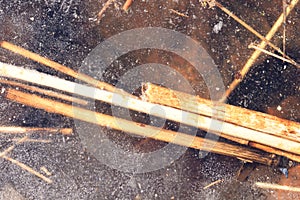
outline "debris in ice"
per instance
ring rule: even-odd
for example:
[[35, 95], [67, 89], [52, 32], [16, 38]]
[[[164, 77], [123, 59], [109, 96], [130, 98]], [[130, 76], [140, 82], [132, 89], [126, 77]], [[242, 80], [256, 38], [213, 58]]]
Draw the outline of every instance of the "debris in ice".
[[221, 31], [223, 25], [223, 21], [219, 21], [218, 23], [214, 25], [213, 30], [213, 32], [217, 34], [218, 33], [220, 32], [218, 31]]
[[282, 110], [282, 107], [281, 106], [277, 106], [277, 110], [280, 111]]
[[279, 168], [279, 169], [286, 177], [287, 179], [288, 177], [288, 169], [286, 168]]

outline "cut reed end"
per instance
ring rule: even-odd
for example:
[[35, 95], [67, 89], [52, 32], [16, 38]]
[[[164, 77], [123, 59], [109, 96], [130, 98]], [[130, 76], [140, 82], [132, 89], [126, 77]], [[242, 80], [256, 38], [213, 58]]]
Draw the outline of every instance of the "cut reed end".
[[13, 47], [14, 45], [6, 41], [2, 40], [1, 42], [0, 40], [0, 46], [3, 48], [10, 50], [12, 45]]
[[126, 12], [127, 12], [133, 2], [133, 0], [126, 0], [126, 1], [123, 6], [122, 9]]
[[60, 130], [61, 134], [66, 135], [72, 135], [73, 131], [73, 129], [71, 128], [65, 128]]

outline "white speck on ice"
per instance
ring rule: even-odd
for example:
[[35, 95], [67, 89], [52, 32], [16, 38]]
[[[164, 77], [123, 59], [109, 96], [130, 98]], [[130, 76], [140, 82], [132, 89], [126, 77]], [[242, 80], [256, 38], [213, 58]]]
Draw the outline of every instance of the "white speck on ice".
[[223, 25], [223, 21], [219, 21], [218, 23], [214, 25], [213, 30], [214, 33], [219, 33], [219, 31], [221, 31]]
[[282, 110], [282, 107], [281, 106], [277, 106], [277, 110], [280, 111]]

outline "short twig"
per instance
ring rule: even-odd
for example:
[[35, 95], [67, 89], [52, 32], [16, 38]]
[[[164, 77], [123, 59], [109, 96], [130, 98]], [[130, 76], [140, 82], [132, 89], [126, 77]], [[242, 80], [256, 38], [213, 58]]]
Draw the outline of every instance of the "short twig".
[[17, 144], [20, 144], [26, 141], [29, 138], [26, 136], [17, 141], [16, 144], [13, 145], [8, 148], [2, 152], [0, 153], [0, 157], [1, 157], [17, 165], [23, 169], [35, 175], [40, 178], [49, 183], [52, 183], [52, 181], [48, 178], [37, 172], [28, 166], [18, 161], [7, 156], [8, 153], [14, 149]]
[[189, 16], [185, 14], [173, 9], [169, 9], [171, 12], [176, 14], [182, 17], [188, 18]]
[[97, 15], [97, 22], [99, 23], [102, 18], [104, 13], [108, 8], [110, 5], [111, 4], [116, 0], [108, 0], [104, 5], [102, 9], [101, 9]]
[[0, 157], [2, 157], [9, 153], [10, 152], [15, 148], [15, 146], [24, 142], [28, 139], [28, 136], [26, 136], [22, 138], [17, 141], [16, 144], [13, 145], [7, 148], [7, 149], [0, 153]]
[[206, 189], [215, 185], [223, 181], [220, 179], [218, 180], [213, 182], [202, 188], [205, 189]]
[[13, 163], [14, 164], [15, 164], [21, 168], [36, 176], [40, 178], [46, 182], [48, 183], [52, 183], [52, 180], [46, 177], [33, 169], [25, 164], [21, 162], [9, 157], [4, 155], [5, 156], [1, 156], [5, 159]]
[[295, 63], [290, 60], [278, 55], [268, 51], [257, 46], [252, 43], [248, 46], [248, 48], [252, 48], [260, 51], [266, 54], [282, 60], [282, 61], [287, 62], [294, 65], [298, 68], [300, 68], [300, 65], [296, 63]]

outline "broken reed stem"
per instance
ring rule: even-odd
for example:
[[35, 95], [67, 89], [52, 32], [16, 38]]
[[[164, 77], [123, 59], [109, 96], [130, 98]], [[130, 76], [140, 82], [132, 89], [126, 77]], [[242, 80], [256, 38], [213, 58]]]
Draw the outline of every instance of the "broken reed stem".
[[[234, 106], [215, 102], [185, 93], [158, 86], [150, 83], [143, 84], [143, 92], [142, 97], [143, 99], [152, 103], [169, 106], [198, 114], [207, 116], [227, 122], [239, 125], [245, 127], [258, 130], [266, 133], [275, 134], [284, 138], [285, 136], [290, 134], [291, 137], [286, 137], [291, 140], [294, 133], [296, 138], [300, 134], [300, 124], [295, 122], [282, 119], [263, 113], [249, 110]], [[300, 162], [300, 156], [261, 144], [252, 142], [238, 138], [222, 134], [220, 136], [238, 143], [251, 146], [252, 147], [263, 150], [267, 152], [286, 157], [295, 161]], [[294, 140], [300, 142], [299, 139], [294, 138]]]
[[2, 152], [0, 153], [0, 157], [3, 157], [4, 156], [13, 150], [16, 146], [17, 145], [22, 143], [26, 141], [28, 138], [26, 135], [25, 137], [24, 137], [20, 139], [14, 144], [6, 149]]
[[168, 106], [176, 108], [201, 115], [206, 116], [226, 122], [266, 133], [271, 134], [284, 138], [295, 141], [300, 142], [300, 124], [296, 122], [291, 121], [279, 118], [274, 116], [259, 112], [250, 110], [243, 108], [213, 101], [189, 94], [182, 92], [177, 91], [150, 83], [145, 83], [143, 86], [143, 91], [142, 97], [143, 99], [152, 103], [157, 104]]
[[65, 135], [70, 135], [73, 133], [73, 129], [71, 128], [47, 128], [29, 127], [23, 127], [9, 126], [11, 127], [5, 126], [0, 126], [0, 134], [24, 134], [34, 132], [41, 132], [46, 133], [44, 132], [51, 133], [57, 133]]
[[254, 148], [262, 150], [266, 152], [272, 153], [277, 155], [285, 157], [289, 159], [300, 163], [300, 156], [298, 155], [287, 152], [274, 148], [264, 145], [258, 143], [250, 142], [249, 141], [248, 145]]
[[17, 141], [16, 144], [13, 145], [8, 148], [2, 152], [0, 153], [0, 157], [5, 159], [20, 167], [25, 170], [26, 170], [31, 173], [35, 175], [40, 178], [49, 183], [52, 183], [52, 181], [48, 178], [37, 172], [28, 166], [18, 161], [7, 156], [5, 155], [7, 154], [15, 148], [15, 146], [24, 142], [27, 141], [28, 137], [26, 136]]
[[29, 86], [24, 84], [13, 81], [6, 80], [0, 79], [0, 83], [2, 83], [17, 87], [23, 88], [24, 89], [29, 90], [33, 92], [37, 92], [45, 95], [57, 98], [63, 100], [78, 104], [83, 105], [87, 105], [88, 103], [87, 101], [74, 97], [66, 95], [49, 90], [44, 89], [33, 86]]
[[[242, 127], [238, 125], [225, 122], [221, 120], [213, 119], [210, 117], [200, 115], [165, 106], [147, 102], [134, 98], [90, 87], [72, 82], [42, 73], [32, 70], [22, 68], [0, 62], [0, 75], [6, 77], [18, 79], [68, 92], [72, 93], [118, 106], [159, 117], [202, 129], [203, 130], [219, 135], [220, 133], [250, 141], [259, 143], [293, 153], [300, 154], [300, 143], [292, 140], [296, 138], [287, 132], [287, 135], [291, 135], [291, 140], [284, 138], [280, 138], [283, 136], [272, 135], [256, 130], [256, 127], [252, 127], [253, 129]], [[153, 111], [153, 108], [159, 108], [159, 111]], [[296, 127], [295, 135], [300, 130]], [[161, 112], [162, 109], [165, 112]]]
[[22, 56], [30, 59], [37, 62], [56, 70], [60, 72], [70, 76], [76, 79], [78, 79], [95, 87], [109, 91], [111, 91], [122, 94], [132, 96], [133, 98], [133, 95], [131, 95], [120, 89], [116, 88], [113, 86], [107, 83], [99, 81], [89, 76], [75, 71], [67, 67], [49, 59], [41, 56], [35, 53], [29, 51], [23, 48], [10, 43], [5, 41], [1, 41], [0, 44], [1, 47], [11, 51]]
[[[51, 143], [54, 141], [50, 140], [38, 139], [28, 139], [24, 142], [38, 143]], [[10, 139], [13, 141], [17, 141], [21, 138], [12, 138], [14, 139]]]
[[49, 173], [49, 171], [45, 166], [41, 166], [43, 167], [40, 167], [40, 170], [44, 172], [47, 176], [51, 176], [52, 175], [50, 171]]
[[126, 1], [123, 6], [122, 9], [127, 12], [133, 2], [133, 0], [126, 0]]
[[215, 185], [223, 181], [221, 180], [223, 179], [219, 179], [219, 180], [213, 182], [202, 188], [205, 189], [206, 189]]
[[40, 178], [46, 182], [48, 183], [52, 183], [52, 180], [48, 178], [36, 171], [30, 167], [21, 162], [7, 156], [3, 156], [3, 158], [13, 163], [14, 164], [15, 164], [21, 168], [36, 176]]
[[[239, 84], [244, 78], [245, 76], [261, 53], [261, 51], [259, 50], [255, 50], [246, 63], [240, 72], [241, 78], [240, 77], [235, 79], [234, 80], [230, 85], [223, 96], [220, 100], [220, 102], [225, 102], [231, 93]], [[283, 14], [281, 14], [265, 38], [269, 41], [279, 29], [283, 22], [284, 18]], [[295, 7], [299, 0], [292, 0], [290, 4], [287, 8], [286, 12], [286, 16], [288, 16], [293, 8]], [[258, 46], [260, 49], [264, 49], [266, 47], [267, 43], [268, 42], [262, 41], [261, 42]]]
[[256, 182], [255, 185], [260, 188], [266, 189], [281, 190], [289, 191], [294, 192], [300, 192], [300, 187], [295, 187], [283, 185], [268, 183], [260, 182]]
[[102, 9], [101, 9], [97, 15], [97, 22], [99, 23], [102, 18], [104, 13], [108, 8], [110, 5], [111, 4], [116, 0], [108, 0], [104, 5]]
[[286, 1], [288, 0], [282, 0], [282, 6], [283, 12], [282, 10], [283, 16], [283, 39], [282, 37], [283, 41], [281, 42], [283, 42], [282, 46], [283, 52], [285, 55], [286, 47], [286, 17], [287, 19], [286, 15], [287, 3]]
[[8, 99], [16, 102], [53, 113], [59, 114], [91, 123], [129, 133], [132, 133], [140, 136], [147, 137], [157, 140], [173, 143], [179, 145], [211, 152], [224, 155], [243, 158], [267, 165], [278, 165], [279, 161], [278, 158], [274, 158], [269, 154], [264, 155], [260, 154], [256, 151], [247, 148], [202, 138], [178, 132], [163, 129], [147, 125], [118, 118], [100, 113], [95, 112], [81, 108], [44, 98], [12, 89], [6, 89], [4, 96]]
[[[291, 64], [295, 64], [293, 63], [289, 60], [281, 56], [275, 54], [264, 49], [261, 49], [261, 48], [257, 46], [252, 43], [247, 47], [250, 48], [255, 49], [260, 51], [266, 54], [279, 59], [285, 62], [287, 62]], [[299, 68], [300, 66], [297, 65], [295, 66]]]
[[173, 9], [169, 9], [171, 12], [176, 14], [182, 17], [188, 18], [189, 16], [185, 14]]

